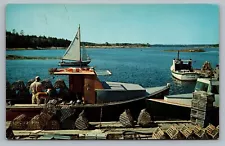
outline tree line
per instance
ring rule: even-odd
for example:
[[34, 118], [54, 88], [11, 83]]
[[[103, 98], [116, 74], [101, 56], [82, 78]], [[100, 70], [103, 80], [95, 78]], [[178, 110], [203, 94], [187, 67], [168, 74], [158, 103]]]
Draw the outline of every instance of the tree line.
[[[6, 48], [32, 48], [37, 49], [53, 47], [67, 47], [70, 45], [71, 41], [66, 39], [53, 37], [40, 36], [32, 35], [25, 35], [23, 30], [22, 30], [19, 32], [18, 32], [14, 29], [11, 31], [6, 31]], [[107, 43], [109, 42], [101, 43], [83, 42], [81, 42], [81, 46], [92, 46], [90, 47], [99, 46], [121, 46], [135, 46], [146, 47], [150, 47], [150, 44], [132, 43]]]
[[24, 31], [22, 30], [21, 29], [20, 33], [16, 32], [14, 28], [12, 32], [8, 31], [6, 31], [6, 48], [38, 48], [51, 47], [55, 46], [60, 47], [65, 47], [69, 46], [70, 42], [69, 40], [65, 39], [60, 39], [53, 37], [40, 36], [32, 35], [24, 35]]

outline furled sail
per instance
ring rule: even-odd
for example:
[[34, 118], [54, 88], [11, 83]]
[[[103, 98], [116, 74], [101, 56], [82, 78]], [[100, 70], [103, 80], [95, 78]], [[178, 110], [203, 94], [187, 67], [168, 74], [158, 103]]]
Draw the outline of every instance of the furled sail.
[[81, 60], [81, 56], [80, 53], [81, 55], [80, 48], [80, 27], [79, 27], [75, 37], [73, 41], [71, 43], [64, 55], [62, 59], [65, 60], [74, 60], [79, 61]]

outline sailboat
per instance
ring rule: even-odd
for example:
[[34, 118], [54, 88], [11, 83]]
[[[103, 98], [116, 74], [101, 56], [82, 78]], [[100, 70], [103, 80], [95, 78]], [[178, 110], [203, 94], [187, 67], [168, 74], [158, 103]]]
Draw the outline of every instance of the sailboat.
[[90, 57], [87, 54], [85, 50], [86, 49], [82, 49], [81, 51], [80, 39], [81, 41], [80, 30], [80, 26], [79, 24], [78, 30], [75, 37], [71, 43], [70, 44], [62, 58], [61, 62], [59, 62], [59, 65], [62, 66], [87, 66], [91, 61]]

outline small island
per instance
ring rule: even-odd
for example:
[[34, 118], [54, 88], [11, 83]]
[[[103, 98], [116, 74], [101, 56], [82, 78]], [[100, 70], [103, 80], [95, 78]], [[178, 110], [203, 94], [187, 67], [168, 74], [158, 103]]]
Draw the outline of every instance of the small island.
[[40, 57], [26, 56], [11, 55], [6, 55], [6, 59], [9, 60], [42, 60], [55, 59], [59, 59], [61, 58], [53, 57]]
[[164, 50], [162, 51], [169, 52], [178, 52], [176, 51], [183, 52], [205, 52], [205, 50], [203, 49], [183, 49], [177, 50], [173, 49], [175, 50]]

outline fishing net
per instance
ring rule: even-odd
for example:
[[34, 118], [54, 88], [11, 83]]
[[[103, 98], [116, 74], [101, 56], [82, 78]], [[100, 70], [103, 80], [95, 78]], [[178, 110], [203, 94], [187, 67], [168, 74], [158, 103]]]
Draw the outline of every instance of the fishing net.
[[129, 109], [127, 109], [120, 115], [119, 119], [120, 123], [125, 127], [134, 127], [134, 121]]
[[143, 127], [147, 127], [150, 126], [151, 122], [151, 117], [149, 113], [148, 113], [146, 109], [145, 109], [141, 110], [141, 111], [138, 117], [138, 123], [137, 124]]
[[15, 90], [22, 90], [26, 89], [26, 87], [23, 81], [21, 80], [19, 80], [15, 82], [12, 84], [12, 89]]
[[53, 87], [52, 82], [50, 80], [46, 79], [45, 79], [41, 81], [42, 84], [44, 89], [46, 89], [46, 90], [50, 88], [51, 90]]
[[79, 114], [79, 116], [75, 122], [75, 125], [77, 129], [81, 130], [85, 130], [89, 128], [89, 122], [85, 115], [84, 110]]
[[13, 130], [23, 130], [27, 128], [27, 124], [28, 120], [27, 116], [24, 114], [22, 114], [18, 116], [11, 122], [11, 126]]
[[33, 79], [31, 79], [27, 82], [26, 87], [28, 90], [30, 89], [30, 85], [36, 80]]
[[57, 97], [63, 99], [63, 101], [70, 101], [71, 100], [71, 96], [70, 92], [68, 88], [62, 88], [64, 89], [61, 88], [57, 94]]
[[68, 105], [66, 105], [62, 107], [60, 111], [60, 122], [62, 122], [66, 119], [73, 115], [75, 113], [75, 109], [73, 109]]
[[43, 116], [37, 115], [31, 119], [28, 123], [28, 125], [27, 129], [30, 130], [43, 130], [46, 124], [46, 121], [41, 117]]
[[50, 99], [43, 109], [44, 112], [51, 114], [56, 115], [56, 114], [59, 109], [59, 106], [58, 108], [57, 103], [58, 101], [54, 99], [51, 100]]
[[59, 89], [58, 88], [62, 89], [67, 88], [67, 87], [63, 79], [59, 79], [55, 82], [54, 87], [55, 89]]
[[58, 121], [56, 120], [51, 120], [49, 121], [48, 121], [45, 129], [48, 130], [59, 130], [60, 129], [60, 125]]
[[11, 85], [7, 80], [6, 82], [6, 99], [9, 99], [15, 96], [16, 96], [16, 91], [15, 90], [11, 90]]

